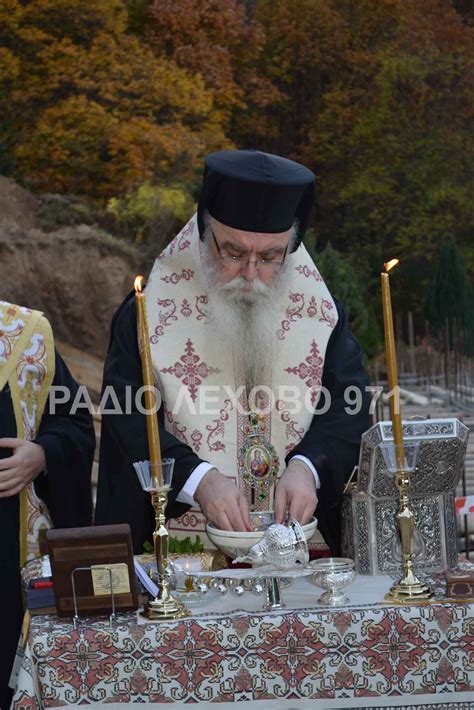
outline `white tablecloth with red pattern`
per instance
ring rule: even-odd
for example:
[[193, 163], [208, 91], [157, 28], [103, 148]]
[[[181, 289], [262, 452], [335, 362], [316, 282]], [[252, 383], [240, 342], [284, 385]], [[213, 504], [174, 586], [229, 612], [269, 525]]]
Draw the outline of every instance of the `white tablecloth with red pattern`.
[[[283, 594], [295, 607], [272, 613], [257, 611], [263, 600], [247, 594], [238, 599], [230, 595], [208, 604], [208, 612], [176, 622], [153, 625], [134, 613], [120, 615], [112, 629], [106, 619], [90, 619], [75, 631], [70, 621], [46, 616], [32, 618], [30, 636], [12, 707], [16, 710], [82, 704], [95, 705], [142, 703], [210, 703], [248, 701], [274, 709], [281, 707], [303, 707], [311, 699], [311, 708], [386, 707], [392, 697], [391, 706], [469, 709], [474, 695], [474, 604], [433, 603], [425, 606], [393, 606], [375, 602], [389, 586], [388, 578], [359, 577], [349, 591], [353, 604], [341, 609], [326, 609], [315, 604], [319, 592], [306, 580], [299, 580]], [[231, 612], [227, 608], [238, 605], [245, 609]]]

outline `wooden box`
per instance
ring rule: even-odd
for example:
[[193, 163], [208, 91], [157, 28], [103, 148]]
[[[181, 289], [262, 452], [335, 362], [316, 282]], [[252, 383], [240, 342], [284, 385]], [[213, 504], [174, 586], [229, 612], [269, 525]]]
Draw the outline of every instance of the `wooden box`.
[[135, 610], [138, 605], [130, 528], [128, 524], [62, 529], [55, 529], [47, 531], [47, 541], [52, 573], [57, 612], [59, 616], [74, 616], [74, 606], [71, 575], [74, 569], [84, 567], [96, 567], [94, 573], [89, 570], [77, 571], [74, 576], [78, 611], [80, 616], [92, 614], [110, 614], [112, 607], [111, 595], [108, 591], [110, 587], [110, 577], [107, 571], [99, 569], [102, 565], [114, 565], [113, 571], [116, 588], [114, 592], [115, 610], [122, 611]]

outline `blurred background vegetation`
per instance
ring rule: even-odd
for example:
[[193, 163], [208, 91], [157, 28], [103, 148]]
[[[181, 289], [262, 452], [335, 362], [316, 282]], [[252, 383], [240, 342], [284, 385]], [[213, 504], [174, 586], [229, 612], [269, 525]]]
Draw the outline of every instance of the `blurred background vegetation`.
[[426, 318], [435, 337], [448, 319], [463, 328], [465, 346], [472, 351], [474, 336], [472, 277], [474, 272], [474, 3], [467, 0], [148, 0], [4, 0], [0, 5], [0, 172], [42, 196], [40, 223], [45, 230], [65, 224], [91, 223], [140, 246], [149, 254], [157, 254], [193, 212], [200, 185], [204, 155], [228, 147], [254, 147], [291, 157], [309, 166], [317, 176], [317, 206], [306, 242], [334, 294], [348, 308], [353, 326], [370, 357], [377, 354], [382, 341], [378, 275], [385, 261], [396, 256], [403, 262], [391, 281], [398, 311], [413, 313], [417, 332], [424, 332]]

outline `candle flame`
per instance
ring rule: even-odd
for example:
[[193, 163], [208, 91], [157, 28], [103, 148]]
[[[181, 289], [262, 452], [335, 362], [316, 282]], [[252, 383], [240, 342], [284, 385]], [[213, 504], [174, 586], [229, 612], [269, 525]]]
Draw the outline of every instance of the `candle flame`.
[[384, 264], [384, 268], [386, 272], [388, 272], [393, 268], [399, 264], [399, 259], [395, 259], [392, 259]]
[[142, 283], [144, 279], [144, 276], [142, 275], [138, 275], [135, 279], [134, 284], [134, 288], [136, 292], [141, 292], [142, 290]]

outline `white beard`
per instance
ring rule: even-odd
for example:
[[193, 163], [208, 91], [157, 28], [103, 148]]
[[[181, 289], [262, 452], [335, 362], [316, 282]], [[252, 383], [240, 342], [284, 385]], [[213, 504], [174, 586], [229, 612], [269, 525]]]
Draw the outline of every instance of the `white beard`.
[[[209, 288], [209, 305], [212, 324], [220, 337], [224, 339], [233, 355], [236, 380], [245, 383], [248, 394], [254, 387], [264, 386], [271, 387], [277, 350], [276, 333], [282, 318], [279, 306], [281, 293], [288, 278], [287, 262], [275, 274], [271, 284], [267, 285], [257, 278], [251, 284], [241, 275], [226, 283], [221, 283], [219, 266], [210, 250], [209, 241], [206, 237], [200, 246], [202, 264]], [[241, 288], [250, 289], [244, 292]]]

